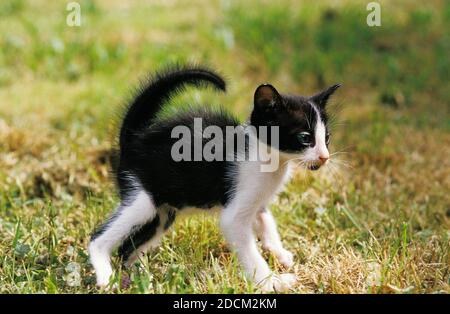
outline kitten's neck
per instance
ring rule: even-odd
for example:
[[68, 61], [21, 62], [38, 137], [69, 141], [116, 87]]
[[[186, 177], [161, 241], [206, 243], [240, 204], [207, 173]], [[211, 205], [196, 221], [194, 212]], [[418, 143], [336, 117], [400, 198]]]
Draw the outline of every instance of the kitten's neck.
[[[259, 139], [256, 133], [254, 128], [248, 128], [247, 125], [243, 125], [247, 134], [249, 138], [249, 156], [255, 153], [258, 157], [258, 161], [263, 169], [267, 170], [262, 172], [284, 173], [288, 170], [290, 162], [289, 161], [296, 157], [282, 152], [280, 150], [274, 147], [269, 145], [263, 141]], [[264, 154], [261, 157], [261, 151]]]

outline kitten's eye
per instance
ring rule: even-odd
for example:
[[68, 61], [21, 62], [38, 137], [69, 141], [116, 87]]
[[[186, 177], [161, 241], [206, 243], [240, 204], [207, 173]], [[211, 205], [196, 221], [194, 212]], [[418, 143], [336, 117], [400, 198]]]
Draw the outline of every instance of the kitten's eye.
[[329, 145], [330, 141], [331, 134], [329, 133], [327, 133], [326, 136], [326, 145]]
[[311, 144], [311, 136], [309, 132], [302, 132], [298, 134], [297, 137], [301, 144], [307, 146]]

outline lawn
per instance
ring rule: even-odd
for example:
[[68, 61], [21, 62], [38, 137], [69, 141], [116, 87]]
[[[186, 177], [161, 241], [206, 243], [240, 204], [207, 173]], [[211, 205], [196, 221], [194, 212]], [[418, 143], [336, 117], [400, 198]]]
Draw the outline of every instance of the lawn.
[[[99, 291], [95, 286], [95, 277], [88, 260], [87, 249], [90, 234], [119, 202], [110, 174], [111, 149], [114, 145], [122, 107], [131, 99], [140, 80], [153, 71], [173, 62], [207, 64], [227, 77], [229, 89], [223, 96], [210, 91], [189, 90], [173, 101], [173, 107], [188, 103], [222, 104], [245, 120], [251, 109], [254, 88], [261, 83], [270, 82], [282, 92], [311, 94], [326, 86], [339, 82], [343, 85], [333, 98], [330, 109], [335, 115], [332, 132], [331, 152], [337, 152], [334, 165], [313, 174], [297, 169], [295, 177], [272, 206], [285, 247], [295, 254], [296, 265], [290, 271], [298, 274], [299, 282], [292, 293], [450, 293], [449, 253], [450, 221], [450, 3], [446, 1], [381, 1], [382, 24], [379, 28], [366, 25], [367, 10], [365, 1], [214, 1], [160, 0], [156, 1], [80, 0], [82, 19], [80, 28], [66, 25], [66, 1], [5, 0], [0, 6], [0, 293], [252, 293], [260, 290], [244, 279], [235, 256], [229, 250], [218, 228], [217, 217], [201, 213], [179, 219], [158, 250], [145, 256], [133, 269], [115, 273], [113, 290]], [[274, 257], [265, 254], [273, 269], [284, 272]]]

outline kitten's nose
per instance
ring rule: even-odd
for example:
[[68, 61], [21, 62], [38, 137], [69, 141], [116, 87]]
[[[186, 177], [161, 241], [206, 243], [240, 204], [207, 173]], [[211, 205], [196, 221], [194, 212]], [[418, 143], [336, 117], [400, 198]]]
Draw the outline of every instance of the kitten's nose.
[[319, 159], [321, 163], [321, 164], [325, 164], [328, 159], [329, 159], [329, 155], [321, 155], [320, 154]]

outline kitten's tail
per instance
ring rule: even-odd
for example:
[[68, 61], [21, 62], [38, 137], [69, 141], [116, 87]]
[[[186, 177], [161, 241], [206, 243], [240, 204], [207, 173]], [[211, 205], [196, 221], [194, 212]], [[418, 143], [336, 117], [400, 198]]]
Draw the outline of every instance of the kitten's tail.
[[135, 133], [140, 131], [147, 127], [155, 117], [156, 113], [160, 110], [164, 103], [168, 101], [171, 97], [184, 90], [187, 84], [199, 87], [210, 85], [220, 90], [225, 91], [226, 87], [225, 81], [217, 74], [207, 69], [191, 66], [182, 68], [178, 67], [169, 69], [158, 73], [149, 79], [148, 83], [142, 86], [137, 96], [129, 107], [123, 120], [120, 132], [120, 147], [122, 151]]

